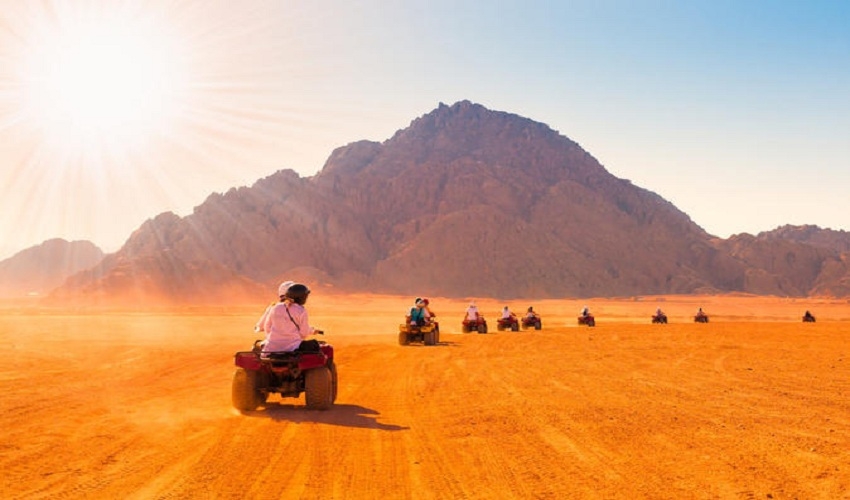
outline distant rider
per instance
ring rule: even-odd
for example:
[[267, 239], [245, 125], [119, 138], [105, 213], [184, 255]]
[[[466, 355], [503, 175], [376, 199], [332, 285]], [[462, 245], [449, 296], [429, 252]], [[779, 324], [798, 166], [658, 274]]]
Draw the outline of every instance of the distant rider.
[[423, 299], [417, 298], [414, 305], [410, 310], [408, 316], [408, 321], [411, 326], [423, 326], [428, 322], [427, 313]]
[[468, 307], [466, 311], [466, 317], [467, 321], [473, 322], [477, 322], [480, 318], [480, 314], [476, 305], [473, 300]]
[[430, 302], [428, 298], [422, 298], [423, 308], [425, 312], [425, 317], [427, 322], [429, 323], [433, 322], [435, 317], [436, 317], [436, 313], [433, 312], [430, 307]]
[[527, 310], [526, 317], [528, 319], [534, 319], [539, 318], [539, 314], [534, 311], [532, 306], [529, 306]]
[[502, 311], [502, 318], [503, 320], [514, 319], [516, 318], [516, 315], [512, 312], [510, 311], [508, 306], [504, 306], [503, 310]]

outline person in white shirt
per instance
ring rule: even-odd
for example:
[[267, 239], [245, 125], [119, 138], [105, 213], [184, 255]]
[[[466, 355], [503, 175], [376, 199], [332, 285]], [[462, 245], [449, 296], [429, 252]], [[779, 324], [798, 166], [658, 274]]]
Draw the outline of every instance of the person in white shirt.
[[504, 306], [503, 310], [502, 311], [502, 319], [507, 319], [514, 318], [516, 317], [514, 313], [510, 311], [508, 306]]
[[[264, 326], [267, 318], [270, 312], [278, 303], [273, 303], [267, 307], [262, 315], [256, 324], [254, 328], [254, 332], [264, 332]], [[291, 285], [296, 284], [292, 281], [285, 281], [279, 285], [278, 292], [279, 300], [284, 302], [286, 292]]]
[[318, 341], [312, 340], [304, 340], [315, 333], [322, 333], [309, 325], [308, 314], [304, 306], [310, 291], [305, 285], [297, 283], [289, 286], [281, 300], [269, 312], [263, 326], [266, 336], [262, 349], [264, 353], [276, 352], [305, 351], [317, 351], [319, 347]]
[[469, 321], [478, 321], [479, 316], [479, 312], [477, 307], [474, 301], [471, 302], [466, 311], [466, 319]]

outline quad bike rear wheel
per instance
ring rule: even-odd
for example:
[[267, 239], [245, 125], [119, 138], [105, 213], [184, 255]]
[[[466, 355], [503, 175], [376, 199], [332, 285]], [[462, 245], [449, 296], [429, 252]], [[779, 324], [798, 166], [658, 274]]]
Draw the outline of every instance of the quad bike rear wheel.
[[232, 403], [234, 407], [241, 412], [245, 412], [252, 411], [265, 402], [267, 395], [259, 389], [258, 378], [258, 372], [251, 370], [247, 370], [240, 367], [235, 370], [232, 385]]
[[515, 332], [519, 331], [519, 324], [517, 323], [513, 323], [511, 326], [511, 331]]
[[542, 322], [539, 320], [535, 322], [534, 326], [535, 330], [541, 330], [542, 326]]
[[401, 331], [398, 335], [398, 343], [403, 346], [405, 345], [409, 345], [409, 340], [407, 332]]
[[486, 324], [481, 324], [477, 326], [477, 330], [479, 334], [486, 334], [487, 332], [487, 328]]
[[305, 374], [305, 396], [307, 408], [313, 410], [327, 410], [333, 405], [333, 376], [330, 369], [326, 366], [307, 370]]

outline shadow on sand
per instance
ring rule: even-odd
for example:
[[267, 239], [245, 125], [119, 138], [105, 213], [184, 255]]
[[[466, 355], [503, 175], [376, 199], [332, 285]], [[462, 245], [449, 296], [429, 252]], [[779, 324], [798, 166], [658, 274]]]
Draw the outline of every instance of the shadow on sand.
[[402, 347], [411, 348], [432, 348], [437, 346], [452, 347], [457, 347], [460, 345], [456, 342], [450, 341], [440, 341], [432, 346], [428, 346], [423, 343], [412, 343]]
[[245, 413], [246, 416], [264, 418], [268, 418], [276, 421], [299, 422], [311, 422], [350, 427], [374, 429], [388, 431], [398, 431], [410, 429], [409, 427], [390, 424], [384, 424], [376, 421], [380, 413], [374, 410], [357, 405], [343, 404], [336, 404], [330, 409], [326, 411], [319, 411], [307, 410], [306, 406], [272, 401], [265, 404], [265, 409]]

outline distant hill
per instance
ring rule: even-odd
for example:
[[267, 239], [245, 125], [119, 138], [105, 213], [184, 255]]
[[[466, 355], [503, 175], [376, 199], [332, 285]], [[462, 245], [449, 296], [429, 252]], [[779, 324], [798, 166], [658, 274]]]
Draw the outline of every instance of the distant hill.
[[140, 226], [117, 253], [107, 256], [98, 266], [74, 277], [59, 293], [105, 298], [127, 297], [172, 300], [224, 300], [236, 296], [273, 296], [276, 283], [288, 277], [342, 290], [426, 295], [542, 298], [726, 292], [737, 291], [780, 295], [848, 294], [845, 236], [828, 230], [783, 228], [757, 236], [741, 235], [723, 241], [708, 234], [681, 211], [655, 193], [612, 175], [578, 144], [541, 123], [465, 101], [449, 106], [443, 104], [382, 143], [361, 141], [334, 150], [319, 174], [305, 179], [286, 169], [245, 187], [213, 195], [186, 217], [164, 213]]
[[32, 295], [43, 295], [62, 284], [65, 279], [74, 274], [97, 264], [103, 257], [103, 252], [95, 245], [88, 241], [79, 241], [69, 242], [63, 239], [51, 239], [41, 244], [24, 250], [0, 262], [0, 298], [14, 298]]

